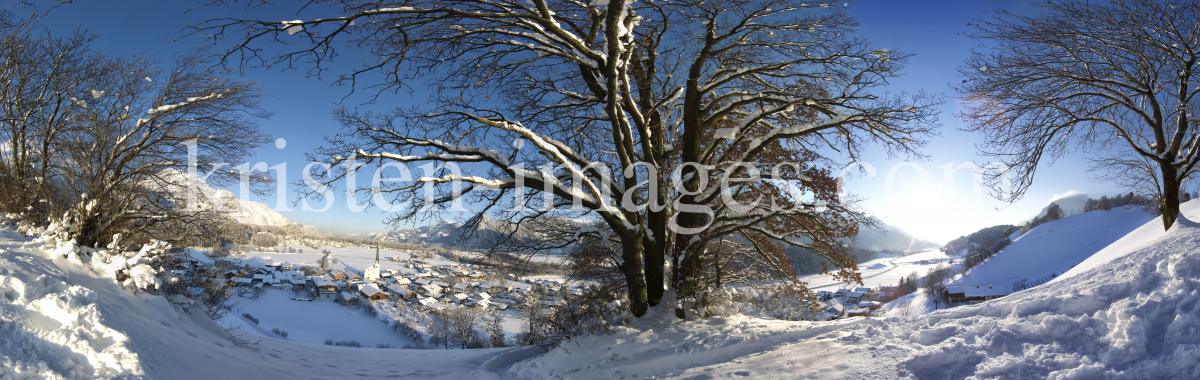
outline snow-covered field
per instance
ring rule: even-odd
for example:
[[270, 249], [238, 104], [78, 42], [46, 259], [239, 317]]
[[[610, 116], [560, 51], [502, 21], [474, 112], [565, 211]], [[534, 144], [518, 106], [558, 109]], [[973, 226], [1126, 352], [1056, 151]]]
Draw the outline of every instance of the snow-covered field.
[[[816, 290], [835, 290], [839, 288], [864, 286], [874, 288], [884, 285], [896, 285], [900, 279], [915, 271], [920, 275], [924, 275], [927, 270], [947, 261], [952, 258], [939, 250], [928, 250], [901, 257], [889, 256], [858, 264], [858, 269], [862, 273], [863, 285], [851, 284], [835, 280], [832, 275], [812, 275], [800, 277], [801, 281], [808, 282], [810, 288]], [[922, 265], [921, 261], [929, 261]]]
[[[329, 299], [319, 298], [313, 301], [296, 301], [291, 299], [293, 292], [266, 288], [263, 295], [255, 300], [247, 300], [235, 307], [232, 313], [219, 321], [223, 325], [269, 337], [276, 337], [271, 329], [278, 328], [288, 332], [288, 340], [321, 345], [327, 338], [337, 341], [354, 340], [372, 348], [383, 343], [397, 348], [415, 344], [412, 340], [403, 337], [392, 331], [378, 319], [367, 315], [361, 310], [336, 304]], [[247, 313], [259, 320], [259, 324], [254, 324], [242, 317], [242, 313]]]

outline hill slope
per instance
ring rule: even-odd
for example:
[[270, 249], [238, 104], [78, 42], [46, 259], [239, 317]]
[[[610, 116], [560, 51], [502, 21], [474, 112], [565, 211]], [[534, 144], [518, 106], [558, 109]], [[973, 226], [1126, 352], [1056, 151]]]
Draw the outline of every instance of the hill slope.
[[1021, 236], [986, 261], [973, 268], [963, 276], [951, 282], [951, 293], [977, 293], [981, 296], [990, 295], [1004, 295], [1014, 292], [1014, 284], [1023, 281], [1027, 285], [1048, 281], [1056, 276], [1064, 273], [1127, 234], [1155, 219], [1153, 215], [1140, 207], [1125, 207], [1109, 210], [1099, 210], [1074, 215], [1055, 221], [1042, 224]]
[[272, 338], [253, 338], [261, 344], [257, 349], [235, 346], [229, 339], [228, 333], [199, 311], [188, 312], [158, 296], [135, 294], [119, 287], [113, 279], [98, 274], [80, 263], [68, 261], [36, 246], [25, 247], [25, 239], [6, 227], [0, 227], [0, 320], [0, 378], [35, 379], [93, 378], [148, 379], [306, 379], [414, 377], [434, 379], [500, 379], [494, 371], [531, 352], [521, 348], [477, 350], [416, 350], [353, 348], [307, 344]]
[[656, 318], [647, 318], [612, 336], [584, 337], [542, 356], [516, 364], [507, 374], [513, 379], [606, 379], [632, 375], [665, 379], [750, 378], [879, 379], [1058, 378], [1196, 379], [1200, 376], [1200, 222], [1200, 203], [1192, 202], [1183, 206], [1183, 216], [1170, 232], [1161, 232], [1161, 221], [1155, 219], [1097, 255], [1051, 283], [981, 304], [937, 311], [917, 317], [857, 318], [829, 323], [775, 321], [740, 315], [695, 322], [675, 322], [665, 308], [655, 308]]

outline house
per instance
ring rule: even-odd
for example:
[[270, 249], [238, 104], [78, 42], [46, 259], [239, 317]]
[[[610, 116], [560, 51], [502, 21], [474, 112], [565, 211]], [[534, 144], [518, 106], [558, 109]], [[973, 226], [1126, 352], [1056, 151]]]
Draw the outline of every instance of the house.
[[408, 298], [415, 294], [415, 293], [409, 290], [408, 288], [394, 284], [386, 286], [386, 289], [391, 292], [398, 295], [402, 298]]
[[865, 294], [861, 292], [853, 291], [846, 293], [846, 302], [851, 303], [858, 303], [862, 299]]
[[386, 299], [387, 294], [382, 291], [376, 284], [372, 283], [360, 287], [359, 292], [363, 298], [374, 300], [381, 300]]
[[419, 286], [420, 291], [424, 294], [427, 295], [439, 294], [442, 292], [442, 288], [440, 286], [433, 284], [427, 284]]
[[357, 304], [358, 302], [359, 297], [355, 294], [351, 293], [343, 293], [342, 296], [343, 301], [347, 304]]
[[947, 295], [949, 303], [963, 303], [967, 302], [964, 286], [952, 286], [947, 286]]
[[463, 293], [457, 293], [449, 296], [449, 299], [457, 303], [462, 303], [470, 297], [467, 294]]
[[461, 293], [465, 292], [471, 288], [470, 284], [466, 282], [460, 282], [456, 284], [452, 286], [452, 288], [454, 292]]
[[398, 285], [402, 286], [406, 286], [412, 283], [412, 281], [407, 278], [401, 277], [396, 277], [394, 282]]
[[333, 298], [337, 295], [336, 285], [327, 277], [321, 276], [323, 277], [315, 277], [313, 280], [318, 292], [318, 296], [324, 298]]
[[490, 305], [490, 301], [485, 299], [485, 300], [470, 301], [465, 305], [468, 306], [482, 308], [486, 308]]
[[441, 304], [437, 300], [431, 297], [427, 297], [422, 299], [418, 301], [418, 304], [425, 307], [433, 309], [441, 309]]
[[490, 295], [484, 292], [480, 292], [475, 294], [470, 297], [471, 300], [476, 301], [486, 301], [484, 300], [490, 301], [491, 298]]
[[232, 279], [231, 278], [232, 283], [236, 286], [244, 287], [248, 287], [253, 285], [253, 283], [251, 279], [242, 277], [236, 277]]
[[488, 283], [484, 286], [489, 293], [493, 293], [497, 294], [513, 290], [512, 289], [512, 285], [509, 285], [502, 281], [494, 281]]
[[865, 308], [871, 310], [877, 310], [881, 308], [882, 303], [877, 301], [862, 301], [857, 304], [857, 308]]
[[264, 276], [272, 272], [270, 270], [263, 268], [257, 268], [252, 271], [252, 274], [257, 275], [262, 274], [260, 275], [265, 275]]
[[858, 287], [854, 289], [855, 292], [859, 292], [865, 294], [867, 294], [871, 292], [871, 289], [866, 287]]
[[870, 309], [866, 308], [854, 308], [856, 309], [847, 310], [846, 315], [850, 317], [868, 317], [870, 314]]
[[235, 277], [244, 277], [244, 276], [240, 271], [236, 270], [229, 270], [224, 273], [224, 278], [227, 279], [231, 279]]
[[834, 295], [830, 292], [825, 290], [821, 290], [821, 291], [816, 292], [816, 295], [820, 301], [828, 301]]
[[823, 304], [821, 308], [821, 313], [817, 315], [817, 320], [831, 320], [839, 318], [845, 314], [845, 308], [840, 302], [833, 300]]
[[990, 300], [1000, 298], [1010, 293], [1007, 289], [996, 288], [990, 285], [977, 285], [973, 287], [967, 286], [963, 288], [963, 294], [967, 303], [972, 305], [984, 302]]

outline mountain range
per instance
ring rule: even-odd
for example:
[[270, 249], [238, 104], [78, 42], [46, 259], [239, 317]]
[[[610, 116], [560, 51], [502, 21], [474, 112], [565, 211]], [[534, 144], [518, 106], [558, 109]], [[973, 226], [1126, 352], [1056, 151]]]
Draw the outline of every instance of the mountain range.
[[581, 223], [573, 220], [550, 218], [536, 222], [539, 227], [543, 226], [547, 229], [530, 227], [532, 222], [521, 225], [507, 221], [493, 219], [484, 214], [478, 222], [469, 227], [447, 220], [442, 220], [435, 224], [409, 229], [395, 230], [387, 233], [373, 232], [365, 235], [371, 239], [416, 244], [431, 244], [469, 248], [489, 248], [511, 236], [513, 242], [520, 244], [528, 244], [552, 239], [553, 231]]
[[867, 228], [860, 228], [856, 243], [858, 248], [867, 249], [875, 251], [884, 250], [907, 250], [915, 252], [927, 249], [939, 248], [938, 244], [930, 241], [917, 238], [901, 228], [880, 222], [881, 231], [877, 231]]

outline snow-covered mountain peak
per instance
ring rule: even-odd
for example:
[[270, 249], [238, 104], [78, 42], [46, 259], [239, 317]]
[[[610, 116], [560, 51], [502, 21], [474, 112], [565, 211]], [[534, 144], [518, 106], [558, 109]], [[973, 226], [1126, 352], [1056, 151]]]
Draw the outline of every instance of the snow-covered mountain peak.
[[189, 187], [194, 188], [197, 193], [196, 200], [199, 204], [198, 208], [204, 209], [212, 207], [214, 200], [229, 212], [228, 216], [237, 222], [249, 225], [278, 227], [289, 225], [290, 221], [267, 205], [262, 203], [238, 198], [231, 192], [223, 189], [215, 189], [196, 176], [173, 169], [167, 169], [162, 172], [160, 179], [168, 184], [154, 185], [164, 188], [178, 199], [186, 200]]
[[1071, 190], [1064, 193], [1052, 196], [1050, 200], [1047, 204], [1033, 219], [1039, 218], [1045, 216], [1051, 204], [1057, 204], [1062, 210], [1064, 215], [1072, 215], [1081, 213], [1089, 197], [1087, 193]]

